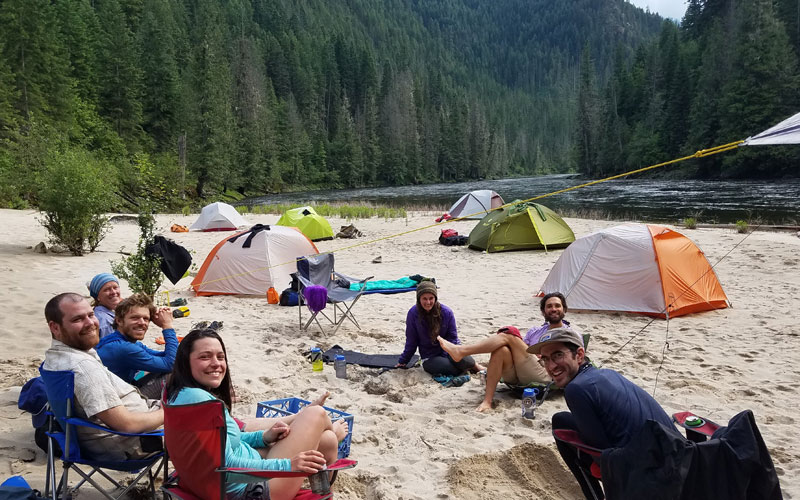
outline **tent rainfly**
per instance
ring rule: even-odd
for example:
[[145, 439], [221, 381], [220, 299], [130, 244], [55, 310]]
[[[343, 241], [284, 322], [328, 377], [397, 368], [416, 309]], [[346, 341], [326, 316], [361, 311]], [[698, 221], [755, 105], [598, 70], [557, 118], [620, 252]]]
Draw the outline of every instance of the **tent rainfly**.
[[288, 210], [283, 214], [276, 224], [281, 226], [292, 227], [296, 227], [306, 236], [313, 241], [317, 241], [333, 239], [334, 234], [329, 222], [323, 217], [318, 215], [313, 207], [309, 206], [305, 206]]
[[200, 215], [190, 228], [190, 230], [203, 231], [232, 231], [237, 229], [238, 227], [247, 226], [248, 222], [230, 205], [220, 202], [216, 202], [203, 207]]
[[604, 229], [578, 239], [565, 250], [551, 270], [540, 290], [539, 296], [556, 291], [564, 294], [570, 309], [617, 311], [642, 313], [663, 318], [728, 307], [728, 300], [716, 275], [703, 253], [689, 238], [678, 232], [659, 225], [629, 224]]
[[465, 194], [457, 201], [451, 207], [448, 212], [450, 216], [454, 218], [475, 219], [481, 219], [491, 210], [505, 204], [501, 196], [492, 190], [476, 190]]
[[493, 211], [486, 215], [470, 233], [468, 241], [469, 248], [491, 252], [496, 252], [516, 250], [557, 248], [566, 246], [575, 240], [574, 234], [569, 226], [553, 211], [546, 206], [535, 203], [516, 203], [516, 204]]

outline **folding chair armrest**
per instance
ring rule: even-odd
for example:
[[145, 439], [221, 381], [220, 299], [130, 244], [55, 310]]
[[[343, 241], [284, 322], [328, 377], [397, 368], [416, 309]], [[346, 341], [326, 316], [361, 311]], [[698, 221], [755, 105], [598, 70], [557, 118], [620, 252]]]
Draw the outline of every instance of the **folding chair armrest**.
[[333, 272], [335, 278], [341, 278], [346, 280], [352, 283], [364, 283], [374, 278], [374, 276], [367, 277], [362, 279], [349, 276], [337, 272]]
[[574, 447], [594, 457], [598, 457], [602, 456], [602, 450], [591, 446], [583, 442], [576, 431], [568, 429], [553, 429], [553, 435], [556, 440], [561, 441]]
[[134, 437], [151, 436], [163, 437], [163, 430], [158, 430], [141, 433], [129, 433], [115, 430], [108, 427], [96, 424], [88, 420], [76, 417], [69, 417], [71, 418], [64, 419], [66, 423], [79, 426], [97, 429], [106, 432], [117, 435]]
[[673, 421], [685, 429], [687, 438], [693, 441], [702, 441], [712, 436], [721, 426], [705, 418], [700, 417], [692, 412], [685, 411], [676, 413], [672, 415]]

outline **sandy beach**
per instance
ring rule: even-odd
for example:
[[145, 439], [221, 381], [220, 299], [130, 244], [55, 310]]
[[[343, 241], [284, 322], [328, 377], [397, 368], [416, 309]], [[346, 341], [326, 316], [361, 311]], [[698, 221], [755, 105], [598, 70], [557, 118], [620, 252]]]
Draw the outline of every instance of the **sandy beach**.
[[[355, 415], [351, 454], [359, 467], [340, 475], [336, 485], [336, 499], [445, 499], [526, 498], [577, 499], [581, 493], [559, 456], [551, 438], [550, 415], [567, 408], [560, 393], [553, 395], [539, 408], [534, 421], [521, 418], [519, 401], [508, 391], [498, 391], [495, 410], [484, 415], [475, 412], [484, 391], [477, 377], [461, 387], [443, 388], [420, 368], [384, 372], [348, 365], [349, 380], [336, 379], [332, 365], [315, 374], [303, 354], [315, 345], [325, 349], [335, 345], [366, 353], [399, 355], [404, 345], [404, 316], [415, 300], [414, 293], [364, 296], [354, 309], [363, 329], [347, 323], [334, 335], [298, 328], [298, 308], [269, 305], [265, 297], [194, 297], [187, 277], [174, 286], [165, 281], [171, 299], [186, 297], [192, 316], [174, 321], [179, 336], [200, 320], [221, 320], [238, 399], [234, 415], [252, 416], [259, 401], [290, 397], [312, 398], [327, 389], [333, 393], [326, 405]], [[679, 229], [705, 251], [734, 307], [676, 318], [668, 322], [634, 314], [569, 311], [567, 317], [577, 329], [593, 335], [588, 354], [605, 367], [617, 370], [655, 396], [668, 413], [690, 409], [722, 425], [741, 410], [751, 408], [774, 461], [786, 499], [800, 498], [800, 364], [800, 334], [795, 315], [800, 306], [800, 238], [794, 233], [755, 232], [747, 237], [729, 229]], [[4, 274], [0, 295], [6, 310], [0, 329], [0, 479], [20, 473], [36, 488], [44, 489], [45, 454], [35, 446], [29, 416], [15, 407], [20, 386], [35, 373], [51, 340], [42, 312], [46, 301], [58, 292], [73, 291], [89, 295], [85, 284], [95, 273], [111, 271], [108, 262], [135, 248], [139, 229], [133, 221], [115, 223], [97, 251], [85, 256], [34, 252], [32, 247], [48, 238], [34, 211], [0, 210], [0, 271]], [[436, 243], [440, 228], [451, 228], [468, 235], [476, 221], [459, 221], [336, 252], [336, 270], [352, 276], [391, 279], [416, 274], [437, 278], [440, 301], [454, 310], [461, 342], [474, 342], [507, 324], [525, 328], [543, 323], [535, 294], [563, 250], [489, 254]], [[356, 239], [317, 242], [320, 251], [329, 251], [431, 225], [435, 214], [411, 212], [407, 219], [329, 220], [335, 229], [352, 221], [366, 236]], [[229, 233], [168, 233], [171, 223], [190, 225], [197, 216], [159, 215], [158, 229], [192, 252], [196, 271], [212, 247]], [[621, 222], [566, 219], [578, 237]], [[276, 223], [278, 215], [246, 215], [249, 223]], [[152, 324], [145, 343], [152, 348], [160, 331]], [[88, 488], [82, 488], [79, 498], [101, 498]], [[123, 296], [131, 292], [123, 282]]]

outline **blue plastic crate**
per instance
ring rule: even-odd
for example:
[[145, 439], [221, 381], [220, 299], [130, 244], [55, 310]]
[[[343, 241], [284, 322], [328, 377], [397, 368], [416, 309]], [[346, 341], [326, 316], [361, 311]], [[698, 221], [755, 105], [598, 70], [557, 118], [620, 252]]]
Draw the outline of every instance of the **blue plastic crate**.
[[[282, 399], [261, 402], [257, 404], [256, 418], [272, 418], [285, 416], [298, 413], [302, 408], [311, 404], [310, 402], [299, 398], [286, 398]], [[339, 443], [338, 452], [338, 458], [345, 458], [349, 456], [353, 430], [354, 420], [354, 416], [348, 413], [325, 406], [323, 406], [333, 422], [342, 418], [348, 423], [348, 433], [343, 441]]]

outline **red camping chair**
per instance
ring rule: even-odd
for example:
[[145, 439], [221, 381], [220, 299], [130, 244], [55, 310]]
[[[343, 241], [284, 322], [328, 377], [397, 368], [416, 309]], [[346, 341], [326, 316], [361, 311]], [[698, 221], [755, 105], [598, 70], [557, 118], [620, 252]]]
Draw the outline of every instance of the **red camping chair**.
[[[223, 402], [218, 400], [189, 405], [164, 405], [164, 440], [177, 477], [161, 489], [170, 497], [185, 500], [224, 500], [226, 493], [226, 482], [259, 482], [273, 478], [288, 477], [307, 477], [308, 473], [296, 471], [283, 471], [229, 468], [224, 465], [224, 457], [227, 434]], [[320, 495], [313, 494], [310, 490], [300, 489], [295, 500], [320, 500], [332, 498], [332, 494]], [[327, 468], [336, 471], [354, 467], [357, 461], [341, 459]]]
[[597, 448], [592, 447], [583, 442], [580, 438], [577, 431], [570, 429], [554, 429], [553, 434], [554, 438], [575, 448], [579, 455], [584, 454], [591, 456], [593, 461], [590, 470], [593, 477], [597, 479], [601, 479], [601, 472], [599, 460], [602, 455], [602, 450]]

